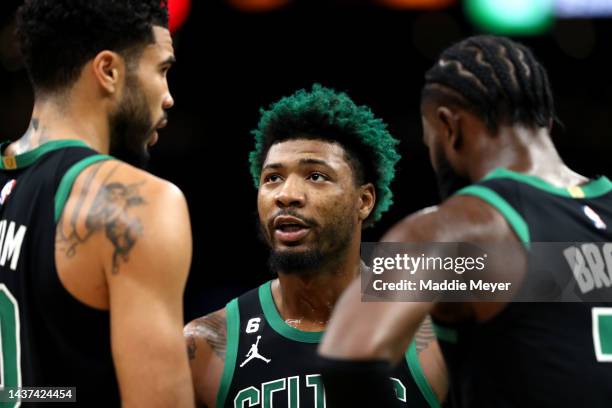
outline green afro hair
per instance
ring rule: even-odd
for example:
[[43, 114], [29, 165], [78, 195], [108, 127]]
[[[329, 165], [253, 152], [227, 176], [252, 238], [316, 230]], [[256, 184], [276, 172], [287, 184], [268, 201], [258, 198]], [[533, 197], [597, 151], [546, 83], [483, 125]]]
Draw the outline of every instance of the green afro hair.
[[261, 117], [258, 126], [252, 133], [255, 137], [255, 148], [249, 155], [250, 169], [256, 188], [259, 187], [262, 166], [269, 149], [273, 144], [292, 139], [305, 138], [328, 141], [340, 144], [351, 158], [356, 159], [359, 169], [352, 166], [359, 183], [371, 182], [375, 186], [377, 198], [375, 207], [364, 225], [372, 226], [392, 204], [392, 193], [390, 185], [395, 176], [395, 168], [400, 156], [397, 151], [398, 141], [388, 132], [386, 124], [374, 115], [368, 107], [356, 105], [347, 94], [315, 84], [310, 91], [302, 89], [290, 96], [282, 98], [267, 109], [260, 109]]

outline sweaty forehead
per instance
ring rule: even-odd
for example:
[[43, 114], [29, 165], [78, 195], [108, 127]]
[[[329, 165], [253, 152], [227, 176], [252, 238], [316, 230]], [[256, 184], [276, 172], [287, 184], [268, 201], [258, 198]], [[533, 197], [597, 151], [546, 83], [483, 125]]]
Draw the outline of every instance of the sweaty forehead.
[[277, 143], [271, 146], [268, 152], [264, 165], [272, 163], [287, 165], [297, 162], [304, 159], [313, 159], [325, 161], [329, 166], [336, 167], [348, 166], [345, 157], [345, 151], [339, 144], [320, 140], [298, 139], [294, 139]]

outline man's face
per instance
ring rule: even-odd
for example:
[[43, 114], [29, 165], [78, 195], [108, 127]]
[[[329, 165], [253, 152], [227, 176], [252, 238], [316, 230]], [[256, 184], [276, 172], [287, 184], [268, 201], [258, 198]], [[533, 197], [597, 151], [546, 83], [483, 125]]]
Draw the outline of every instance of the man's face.
[[136, 166], [144, 167], [149, 159], [149, 147], [156, 143], [158, 138], [157, 129], [164, 127], [167, 123], [167, 115], [166, 110], [172, 107], [174, 103], [169, 91], [167, 80], [167, 72], [174, 61], [174, 54], [171, 35], [166, 28], [155, 26], [153, 30], [155, 42], [146, 46], [135, 67], [126, 69], [126, 78], [122, 98], [116, 110], [110, 115], [111, 143], [110, 153], [114, 156]]
[[470, 184], [471, 181], [457, 172], [447, 154], [451, 148], [448, 135], [449, 130], [439, 118], [436, 111], [437, 106], [432, 103], [425, 103], [421, 109], [422, 114], [423, 138], [424, 144], [428, 147], [431, 163], [436, 176], [440, 198], [444, 200], [460, 189]]
[[262, 233], [271, 249], [270, 264], [275, 270], [287, 273], [306, 271], [312, 271], [326, 263], [341, 259], [358, 229], [358, 188], [355, 184], [352, 169], [346, 158], [344, 149], [338, 144], [318, 140], [294, 139], [274, 144], [269, 150], [263, 166], [258, 194], [258, 211]]

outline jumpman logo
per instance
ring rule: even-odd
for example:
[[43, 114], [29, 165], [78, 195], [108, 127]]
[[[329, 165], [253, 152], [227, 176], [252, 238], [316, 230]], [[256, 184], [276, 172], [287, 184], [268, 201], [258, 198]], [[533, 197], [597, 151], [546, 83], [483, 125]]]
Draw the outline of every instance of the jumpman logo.
[[258, 344], [261, 337], [262, 336], [257, 336], [257, 340], [255, 344], [252, 345], [249, 351], [246, 355], [246, 360], [239, 366], [242, 367], [245, 365], [250, 361], [255, 358], [261, 359], [267, 363], [268, 363], [272, 360], [264, 358], [263, 356], [259, 354], [258, 349]]

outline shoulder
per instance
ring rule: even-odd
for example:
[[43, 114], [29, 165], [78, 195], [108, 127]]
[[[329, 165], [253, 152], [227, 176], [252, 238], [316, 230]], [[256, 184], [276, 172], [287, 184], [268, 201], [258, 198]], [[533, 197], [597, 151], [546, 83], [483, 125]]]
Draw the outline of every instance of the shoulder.
[[[502, 282], [512, 282], [512, 288], [519, 288], [526, 271], [526, 260], [522, 244], [504, 216], [497, 209], [478, 197], [467, 195], [455, 195], [438, 206], [422, 210], [406, 217], [391, 228], [380, 241], [389, 242], [420, 243], [426, 242], [433, 243], [467, 243], [479, 245], [489, 253], [486, 271], [490, 280]], [[460, 304], [443, 302], [437, 304], [432, 313], [438, 319], [453, 322], [476, 318], [483, 321], [495, 315], [505, 306], [505, 302], [490, 303], [496, 307], [489, 307], [487, 302], [474, 304], [465, 302]], [[452, 252], [455, 247], [432, 246], [427, 249], [433, 254], [445, 256], [457, 256]], [[469, 251], [471, 247], [463, 247], [463, 250]]]
[[223, 360], [225, 357], [225, 351], [227, 339], [226, 332], [226, 309], [224, 308], [207, 315], [194, 319], [185, 326], [183, 332], [187, 346], [189, 356], [190, 360], [194, 360], [200, 352], [213, 353]]
[[75, 254], [84, 254], [89, 261], [102, 266], [105, 272], [115, 275], [123, 268], [135, 267], [151, 278], [161, 274], [169, 278], [181, 274], [180, 282], [186, 277], [191, 259], [191, 227], [186, 201], [181, 191], [171, 183], [125, 163], [115, 160], [104, 160], [87, 167], [78, 175], [57, 220], [56, 249], [60, 258], [73, 259]]
[[381, 241], [390, 242], [476, 242], [507, 239], [513, 235], [502, 214], [493, 207], [477, 197], [465, 195], [457, 195], [448, 199], [438, 206], [423, 209], [406, 217], [393, 226], [383, 237]]
[[[181, 201], [185, 198], [180, 189], [170, 182], [121, 161], [110, 159], [95, 163], [85, 168], [77, 177], [71, 191], [70, 197], [87, 195], [91, 198], [107, 197], [115, 202], [122, 203], [122, 199], [132, 198], [136, 195], [143, 194], [155, 195], [156, 199]], [[136, 201], [131, 201], [132, 206], [140, 203]]]

